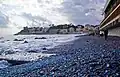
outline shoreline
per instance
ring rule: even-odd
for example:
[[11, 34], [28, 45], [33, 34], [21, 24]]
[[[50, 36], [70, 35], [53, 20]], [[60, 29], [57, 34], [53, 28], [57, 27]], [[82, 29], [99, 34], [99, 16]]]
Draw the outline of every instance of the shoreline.
[[[7, 67], [11, 67], [11, 66], [17, 66], [17, 65], [26, 64], [27, 63], [33, 62], [33, 61], [27, 61], [27, 60], [24, 60], [22, 59], [22, 60], [18, 60], [17, 58], [14, 58], [14, 57], [9, 58], [10, 55], [12, 56], [14, 56], [15, 53], [14, 54], [6, 55], [6, 56], [1, 56], [0, 61], [4, 60], [7, 61], [11, 65]], [[55, 49], [67, 44], [67, 45], [75, 41], [76, 40], [78, 39], [78, 35], [75, 35], [75, 38], [77, 36], [77, 39], [71, 41], [68, 41], [68, 42], [64, 42], [62, 44], [58, 45], [53, 48], [47, 49], [48, 50], [42, 51], [40, 53], [42, 53], [42, 54], [46, 54], [46, 55], [49, 54], [50, 55], [50, 54], [54, 54], [55, 55], [55, 53], [52, 53], [51, 51], [54, 50], [55, 51]], [[79, 37], [85, 36], [85, 34], [80, 34]], [[37, 51], [36, 52], [31, 52], [31, 54], [33, 53], [34, 54], [34, 53], [37, 54]], [[16, 53], [16, 55], [18, 55], [23, 53]], [[41, 58], [40, 59], [44, 59], [45, 57]], [[40, 60], [38, 59], [34, 61]], [[39, 54], [39, 51], [38, 54]], [[49, 58], [49, 57], [46, 57]], [[73, 35], [73, 34], [72, 34]], [[57, 53], [56, 53], [57, 54]], [[17, 57], [17, 56], [16, 57]]]
[[38, 76], [60, 76], [64, 77], [71, 76], [81, 77], [92, 76], [98, 77], [99, 76], [104, 76], [102, 77], [109, 76], [114, 76], [116, 77], [120, 72], [116, 69], [120, 69], [118, 66], [120, 60], [119, 55], [120, 57], [120, 50], [119, 52], [120, 46], [120, 38], [118, 37], [114, 37], [110, 36], [107, 41], [102, 38], [100, 38], [96, 36], [82, 36], [82, 37], [74, 41], [73, 43], [61, 46], [61, 48], [59, 47], [54, 50], [50, 51], [53, 53], [57, 53], [57, 55], [49, 57], [50, 58], [45, 58], [42, 60], [21, 65], [11, 67], [0, 70], [0, 76], [16, 76], [23, 77], [33, 76], [31, 77]]

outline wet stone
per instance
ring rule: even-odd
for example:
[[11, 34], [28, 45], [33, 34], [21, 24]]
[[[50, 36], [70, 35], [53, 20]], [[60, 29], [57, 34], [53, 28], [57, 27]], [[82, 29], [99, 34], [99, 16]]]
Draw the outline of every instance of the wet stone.
[[34, 39], [48, 39], [45, 37], [37, 37]]
[[28, 43], [28, 41], [24, 41], [24, 43]]
[[14, 39], [14, 41], [25, 41], [22, 39]]
[[47, 50], [47, 48], [42, 48], [42, 50]]

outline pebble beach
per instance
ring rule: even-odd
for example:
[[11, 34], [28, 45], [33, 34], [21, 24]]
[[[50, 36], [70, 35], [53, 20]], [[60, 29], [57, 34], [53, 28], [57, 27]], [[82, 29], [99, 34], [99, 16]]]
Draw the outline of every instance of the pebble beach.
[[95, 36], [83, 36], [78, 39], [74, 41], [66, 43], [65, 45], [61, 45], [49, 50], [44, 52], [44, 53], [55, 54], [57, 54], [49, 57], [44, 58], [44, 59], [33, 62], [28, 63], [20, 65], [18, 65], [2, 69], [0, 69], [0, 77], [120, 77], [120, 37], [109, 36], [107, 40], [103, 40], [105, 39], [103, 37]]

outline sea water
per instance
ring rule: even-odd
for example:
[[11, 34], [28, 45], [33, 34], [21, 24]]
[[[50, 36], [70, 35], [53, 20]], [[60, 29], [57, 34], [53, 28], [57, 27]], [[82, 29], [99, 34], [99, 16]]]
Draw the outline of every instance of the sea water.
[[[5, 67], [3, 66], [7, 67], [7, 64], [10, 65], [4, 60], [7, 59], [12, 60], [27, 61], [35, 61], [43, 57], [48, 57], [52, 55], [56, 55], [55, 54], [51, 54], [43, 53], [43, 52], [48, 50], [49, 49], [54, 48], [54, 47], [59, 45], [64, 44], [67, 42], [69, 42], [77, 39], [80, 37], [74, 37], [76, 36], [85, 35], [83, 34], [67, 34], [63, 35], [18, 35], [6, 36], [2, 37], [1, 35], [0, 40], [0, 59], [5, 59], [1, 61], [0, 64], [0, 68], [4, 67], [3, 68]], [[4, 65], [5, 63], [6, 65]]]

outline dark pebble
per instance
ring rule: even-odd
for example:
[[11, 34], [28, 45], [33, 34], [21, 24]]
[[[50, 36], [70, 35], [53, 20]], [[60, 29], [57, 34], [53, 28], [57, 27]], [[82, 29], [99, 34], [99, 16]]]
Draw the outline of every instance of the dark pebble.
[[25, 41], [22, 39], [14, 39], [14, 41]]
[[40, 38], [36, 37], [35, 39], [48, 39], [46, 37], [42, 37]]
[[47, 48], [43, 48], [42, 50], [47, 50]]
[[24, 43], [28, 43], [28, 41], [24, 41]]

